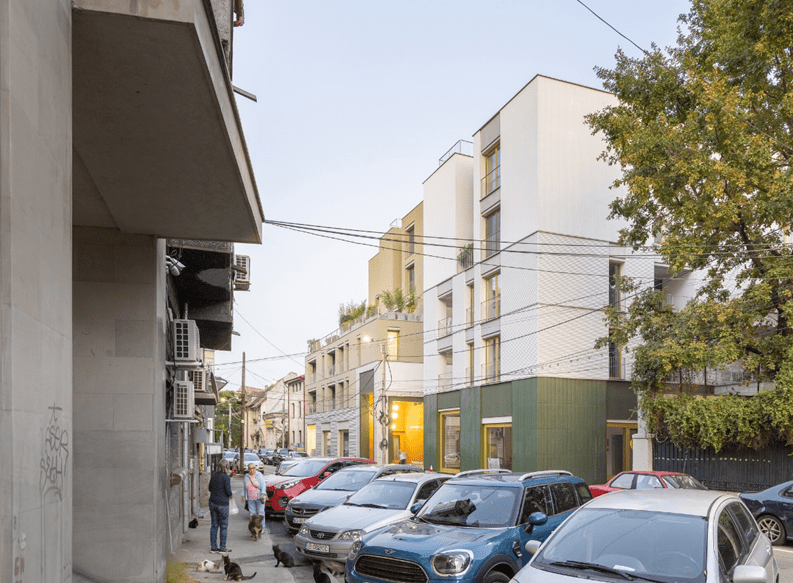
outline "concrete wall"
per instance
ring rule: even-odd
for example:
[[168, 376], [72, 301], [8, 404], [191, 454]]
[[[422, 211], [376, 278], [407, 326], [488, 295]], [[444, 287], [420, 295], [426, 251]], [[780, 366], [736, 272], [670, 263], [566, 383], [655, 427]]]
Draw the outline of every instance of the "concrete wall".
[[71, 222], [72, 130], [71, 87], [71, 4], [69, 0], [0, 0], [0, 444], [0, 581], [69, 581], [72, 573], [72, 464], [74, 453], [72, 421]]
[[150, 236], [122, 234], [110, 229], [79, 227], [74, 228], [74, 471], [74, 570], [99, 581], [163, 581], [168, 546], [166, 496], [169, 478], [166, 468], [181, 462], [166, 460], [165, 335], [167, 325], [164, 254], [164, 241]]

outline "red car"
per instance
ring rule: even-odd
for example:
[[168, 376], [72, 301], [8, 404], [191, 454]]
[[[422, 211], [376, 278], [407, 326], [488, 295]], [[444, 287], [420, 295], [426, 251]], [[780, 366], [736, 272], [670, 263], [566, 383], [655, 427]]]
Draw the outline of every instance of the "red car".
[[689, 475], [684, 473], [661, 471], [646, 471], [633, 470], [621, 472], [604, 485], [591, 485], [590, 490], [593, 497], [619, 490], [630, 489], [650, 489], [654, 488], [691, 489], [708, 490], [705, 486]]
[[280, 475], [269, 475], [265, 476], [267, 499], [265, 506], [266, 515], [277, 514], [283, 514], [289, 501], [293, 498], [316, 485], [322, 480], [341, 469], [355, 465], [364, 464], [375, 464], [373, 460], [362, 458], [308, 458], [299, 462]]

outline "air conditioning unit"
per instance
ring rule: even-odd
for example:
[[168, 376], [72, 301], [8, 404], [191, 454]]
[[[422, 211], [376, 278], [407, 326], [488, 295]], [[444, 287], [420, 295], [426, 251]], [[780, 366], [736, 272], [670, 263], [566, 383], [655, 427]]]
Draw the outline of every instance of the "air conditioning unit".
[[193, 383], [188, 381], [176, 381], [174, 392], [174, 419], [193, 419], [195, 409], [194, 398], [194, 390]]
[[200, 345], [199, 331], [196, 322], [192, 320], [180, 319], [176, 319], [173, 324], [174, 340], [174, 361], [178, 364], [193, 364], [201, 362], [202, 352]]
[[214, 429], [214, 418], [207, 418], [205, 422], [205, 429], [209, 431], [215, 430]]
[[207, 392], [207, 371], [201, 367], [201, 369], [190, 371], [189, 374], [191, 380], [194, 386], [194, 392]]
[[234, 282], [235, 290], [248, 291], [250, 286], [250, 257], [242, 255], [235, 255], [235, 265], [237, 269], [234, 270]]

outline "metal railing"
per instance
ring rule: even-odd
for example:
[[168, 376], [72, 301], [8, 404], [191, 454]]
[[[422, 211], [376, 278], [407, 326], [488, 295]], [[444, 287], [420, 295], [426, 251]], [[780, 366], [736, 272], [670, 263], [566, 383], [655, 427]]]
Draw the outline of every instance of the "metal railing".
[[500, 251], [500, 231], [488, 235], [484, 242], [484, 246], [485, 258], [490, 257]]
[[457, 256], [458, 272], [466, 270], [474, 265], [474, 258], [473, 245], [469, 244], [460, 250]]
[[482, 364], [482, 378], [483, 382], [498, 382], [500, 373], [497, 363], [490, 362]]
[[453, 154], [458, 153], [470, 156], [473, 156], [473, 143], [466, 140], [458, 140], [450, 149], [439, 158], [439, 166], [443, 165]]
[[306, 376], [306, 380], [308, 384], [313, 383], [317, 381], [318, 377], [317, 373], [311, 373]]
[[500, 317], [500, 293], [494, 297], [489, 299], [482, 302], [482, 319], [485, 320], [493, 319], [499, 317]]
[[499, 165], [481, 179], [481, 185], [480, 200], [493, 192], [500, 187], [500, 180], [501, 176], [500, 165]]
[[336, 365], [334, 364], [335, 365], [330, 365], [327, 370], [328, 372], [328, 376], [331, 377], [335, 375], [336, 373]]
[[465, 375], [466, 381], [469, 385], [473, 385], [474, 383], [474, 368], [470, 367], [467, 367], [466, 370]]
[[438, 321], [438, 329], [437, 331], [438, 335], [438, 339], [449, 334], [452, 332], [452, 317], [447, 317]]
[[312, 414], [317, 412], [316, 407], [316, 402], [308, 402], [310, 403], [306, 403], [306, 413], [308, 414]]
[[441, 391], [449, 390], [452, 386], [453, 374], [452, 372], [447, 372], [438, 375], [438, 390]]
[[472, 307], [468, 307], [467, 309], [466, 307], [466, 327], [470, 327], [474, 325], [474, 310]]

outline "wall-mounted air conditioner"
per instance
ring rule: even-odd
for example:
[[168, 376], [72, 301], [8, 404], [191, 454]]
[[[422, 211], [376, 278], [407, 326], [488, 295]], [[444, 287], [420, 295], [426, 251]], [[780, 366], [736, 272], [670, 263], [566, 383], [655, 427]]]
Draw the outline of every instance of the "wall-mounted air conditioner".
[[194, 398], [194, 390], [193, 383], [188, 381], [176, 381], [174, 391], [174, 419], [193, 419], [195, 409]]
[[207, 392], [207, 371], [202, 368], [197, 370], [193, 370], [189, 372], [189, 376], [194, 386], [194, 391], [199, 392]]
[[209, 431], [215, 430], [214, 429], [214, 418], [209, 418], [205, 420], [205, 429]]
[[244, 291], [248, 291], [250, 287], [250, 257], [242, 255], [235, 255], [234, 285], [235, 290]]
[[174, 360], [177, 364], [193, 364], [201, 362], [202, 352], [200, 345], [199, 331], [195, 321], [183, 319], [176, 319], [173, 324], [174, 340]]

